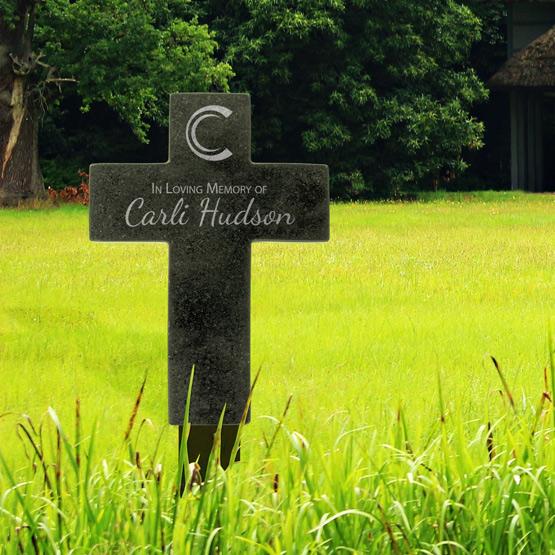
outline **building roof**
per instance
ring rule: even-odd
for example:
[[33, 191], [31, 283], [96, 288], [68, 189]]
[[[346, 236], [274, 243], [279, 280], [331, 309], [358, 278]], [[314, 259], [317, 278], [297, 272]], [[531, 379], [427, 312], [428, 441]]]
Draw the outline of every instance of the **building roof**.
[[514, 54], [504, 65], [489, 81], [489, 86], [495, 89], [518, 88], [555, 88], [555, 26], [535, 40], [526, 47]]

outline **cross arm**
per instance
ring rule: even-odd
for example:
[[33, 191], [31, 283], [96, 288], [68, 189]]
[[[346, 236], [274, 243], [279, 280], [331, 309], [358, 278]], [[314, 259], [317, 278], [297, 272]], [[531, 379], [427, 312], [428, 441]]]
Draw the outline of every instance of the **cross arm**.
[[309, 164], [253, 164], [253, 172], [252, 181], [259, 187], [265, 187], [268, 192], [257, 196], [256, 201], [262, 212], [274, 211], [278, 214], [286, 215], [279, 224], [272, 226], [259, 226], [253, 233], [252, 240], [269, 241], [328, 241], [330, 232], [329, 213], [329, 173], [327, 165]]
[[145, 226], [135, 225], [133, 208], [138, 207], [143, 203], [151, 206], [163, 200], [152, 197], [152, 184], [158, 181], [165, 164], [92, 164], [90, 168], [90, 238], [94, 241], [163, 241], [168, 240], [157, 226]]

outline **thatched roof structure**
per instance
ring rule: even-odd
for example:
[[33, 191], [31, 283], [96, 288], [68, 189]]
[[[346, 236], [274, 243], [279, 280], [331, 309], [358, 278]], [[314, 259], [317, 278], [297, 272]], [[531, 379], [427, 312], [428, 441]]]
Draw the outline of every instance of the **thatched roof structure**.
[[489, 81], [489, 86], [496, 89], [517, 88], [555, 88], [555, 26], [523, 49], [513, 55], [504, 65]]

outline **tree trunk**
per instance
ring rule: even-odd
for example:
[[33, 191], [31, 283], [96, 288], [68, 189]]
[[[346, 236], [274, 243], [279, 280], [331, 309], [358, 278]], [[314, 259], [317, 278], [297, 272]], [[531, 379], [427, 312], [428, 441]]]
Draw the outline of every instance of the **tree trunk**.
[[46, 197], [39, 163], [38, 150], [39, 109], [32, 85], [32, 75], [31, 71], [33, 66], [32, 39], [33, 34], [35, 2], [31, 0], [19, 0], [17, 10], [17, 18], [12, 29], [4, 22], [0, 23], [0, 206], [16, 205], [23, 201]]

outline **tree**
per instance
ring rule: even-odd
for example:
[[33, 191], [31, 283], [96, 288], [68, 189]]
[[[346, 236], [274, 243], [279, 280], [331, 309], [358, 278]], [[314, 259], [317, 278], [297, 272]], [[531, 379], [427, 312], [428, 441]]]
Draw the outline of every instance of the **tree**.
[[465, 169], [463, 150], [481, 148], [483, 126], [470, 115], [472, 105], [487, 98], [486, 90], [468, 63], [471, 46], [480, 38], [480, 22], [469, 8], [453, 0], [232, 0], [198, 0], [202, 20], [216, 31], [222, 51], [237, 73], [231, 88], [252, 92], [254, 105], [254, 139], [257, 158], [329, 162], [332, 172], [332, 190], [335, 196], [356, 196], [397, 192], [432, 186], [445, 175], [451, 176]]
[[149, 123], [155, 121], [164, 123], [167, 113], [167, 99], [172, 91], [226, 89], [231, 72], [229, 65], [216, 61], [213, 55], [217, 45], [208, 28], [189, 16], [189, 2], [185, 0], [0, 0], [0, 204], [15, 204], [23, 199], [41, 197], [44, 193], [38, 155], [38, 129], [42, 115], [54, 104], [65, 87], [73, 87], [81, 99], [81, 108], [86, 111], [93, 103], [102, 102], [110, 106], [119, 117], [130, 124], [139, 138], [146, 140]]
[[[484, 140], [486, 148], [467, 154], [470, 169], [456, 185], [460, 188], [506, 188], [510, 183], [510, 120], [509, 95], [502, 91], [491, 91], [487, 102], [481, 103], [472, 109], [472, 114], [484, 123], [485, 131]], [[469, 61], [479, 77], [486, 82], [500, 69], [507, 58], [507, 3], [503, 0], [458, 0], [463, 4], [467, 5], [481, 21], [481, 39], [473, 45]]]
[[506, 59], [507, 53], [506, 21], [507, 17], [507, 5], [505, 0], [465, 0], [458, 1], [468, 7], [480, 21], [481, 31], [481, 37], [473, 46], [470, 58], [471, 63], [481, 78], [487, 80], [499, 69]]

